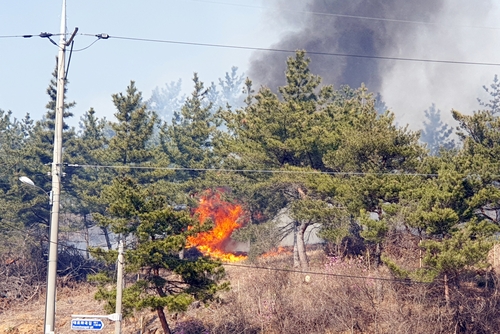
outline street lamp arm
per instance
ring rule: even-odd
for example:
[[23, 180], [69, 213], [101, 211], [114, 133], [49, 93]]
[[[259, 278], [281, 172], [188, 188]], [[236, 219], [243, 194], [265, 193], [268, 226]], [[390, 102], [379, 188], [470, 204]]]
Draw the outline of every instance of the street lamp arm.
[[52, 199], [51, 192], [48, 192], [46, 191], [42, 188], [38, 186], [29, 178], [25, 176], [21, 176], [20, 178], [19, 176], [19, 181], [31, 187], [38, 188], [36, 189], [40, 190], [46, 194], [49, 198], [49, 204], [52, 204]]

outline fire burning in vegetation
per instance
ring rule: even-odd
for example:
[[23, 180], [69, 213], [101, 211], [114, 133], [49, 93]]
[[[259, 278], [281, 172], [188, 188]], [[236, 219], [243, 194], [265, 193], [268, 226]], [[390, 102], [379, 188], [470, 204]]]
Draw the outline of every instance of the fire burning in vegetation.
[[[200, 198], [200, 203], [194, 213], [198, 215], [198, 219], [202, 223], [209, 218], [213, 221], [214, 225], [213, 229], [209, 231], [200, 233], [195, 237], [188, 237], [188, 248], [192, 247], [196, 247], [202, 254], [216, 258], [226, 262], [237, 262], [246, 259], [247, 255], [241, 255], [231, 252], [230, 249], [234, 247], [234, 242], [230, 239], [232, 232], [241, 227], [243, 219], [245, 213], [241, 205], [224, 201], [219, 193], [208, 191]], [[289, 255], [293, 252], [289, 248], [281, 246], [260, 256], [264, 258], [272, 257], [285, 254]]]
[[274, 250], [272, 250], [261, 255], [261, 258], [276, 257], [274, 256], [283, 255], [289, 255], [293, 253], [291, 249], [281, 246], [280, 246]]
[[202, 224], [207, 218], [211, 218], [215, 225], [213, 229], [207, 232], [203, 232], [194, 237], [188, 237], [188, 247], [196, 247], [202, 253], [226, 262], [236, 262], [245, 259], [246, 255], [237, 255], [226, 251], [231, 243], [230, 236], [234, 230], [242, 226], [241, 223], [244, 213], [241, 205], [227, 202], [221, 199], [220, 193], [208, 192], [201, 197], [200, 204], [194, 213], [199, 215], [197, 216]]

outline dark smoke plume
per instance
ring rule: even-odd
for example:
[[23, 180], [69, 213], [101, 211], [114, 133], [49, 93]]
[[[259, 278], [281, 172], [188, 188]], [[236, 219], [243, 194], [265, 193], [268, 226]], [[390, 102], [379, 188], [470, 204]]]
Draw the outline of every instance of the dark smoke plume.
[[[272, 12], [279, 19], [288, 21], [296, 30], [287, 34], [271, 48], [292, 50], [303, 49], [307, 51], [410, 58], [429, 55], [425, 49], [421, 50], [412, 45], [417, 35], [426, 34], [432, 36], [432, 31], [436, 26], [421, 24], [415, 22], [438, 22], [447, 0], [308, 0], [300, 13], [287, 11], [295, 5], [300, 6], [301, 1], [286, 0], [279, 3], [279, 8]], [[312, 72], [321, 76], [324, 83], [333, 84], [337, 87], [346, 83], [352, 87], [358, 87], [364, 82], [370, 91], [375, 92], [381, 91], [384, 75], [394, 67], [395, 61], [314, 55], [308, 55], [312, 59], [311, 66]], [[274, 52], [261, 52], [253, 55], [248, 76], [259, 85], [265, 85], [274, 90], [285, 83], [284, 72], [286, 59], [291, 54]], [[386, 19], [380, 20], [340, 17], [338, 14]], [[332, 15], [319, 15], [314, 13], [334, 14]], [[482, 6], [484, 12], [489, 6]], [[289, 17], [295, 15], [294, 19]]]

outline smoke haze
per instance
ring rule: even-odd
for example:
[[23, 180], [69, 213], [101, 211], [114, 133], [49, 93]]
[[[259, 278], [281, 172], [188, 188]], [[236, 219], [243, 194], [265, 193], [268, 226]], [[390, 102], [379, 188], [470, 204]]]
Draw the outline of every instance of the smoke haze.
[[[286, 24], [291, 28], [272, 48], [321, 52], [394, 57], [499, 63], [500, 12], [497, 4], [491, 0], [419, 0], [311, 0], [305, 1], [275, 0], [268, 16], [273, 24]], [[423, 117], [423, 111], [433, 103], [441, 110], [444, 120], [449, 122], [451, 118], [449, 111], [454, 108], [466, 113], [479, 108], [477, 98], [488, 99], [481, 86], [490, 84], [495, 73], [500, 73], [500, 67], [489, 66], [444, 64], [315, 55], [308, 55], [312, 59], [310, 71], [321, 76], [324, 84], [333, 84], [337, 88], [344, 83], [357, 88], [364, 82], [371, 92], [380, 92], [390, 109], [394, 111], [400, 122], [408, 123], [415, 128], [419, 128]], [[248, 75], [259, 85], [265, 85], [274, 90], [285, 83], [284, 71], [286, 59], [291, 54], [266, 52], [254, 53]], [[345, 17], [340, 15], [360, 16], [364, 18]], [[375, 20], [367, 18], [382, 18], [385, 20]]]

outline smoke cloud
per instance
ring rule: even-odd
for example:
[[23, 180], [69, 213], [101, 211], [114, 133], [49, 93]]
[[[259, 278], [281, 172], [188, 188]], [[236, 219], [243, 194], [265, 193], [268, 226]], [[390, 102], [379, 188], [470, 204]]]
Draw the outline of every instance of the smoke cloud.
[[[348, 54], [479, 62], [500, 62], [498, 41], [500, 36], [500, 12], [494, 0], [372, 0], [368, 1], [358, 0], [276, 0], [269, 16], [275, 23], [288, 25], [291, 29], [271, 48]], [[482, 86], [491, 82], [495, 73], [500, 73], [500, 68], [491, 66], [441, 64], [319, 55], [308, 55], [312, 59], [310, 71], [323, 77], [323, 83], [332, 84], [336, 87], [345, 84], [358, 88], [363, 82], [371, 92], [380, 92], [387, 104], [400, 120], [409, 123], [422, 120], [424, 110], [434, 103], [451, 119], [448, 111], [454, 108], [465, 112], [478, 108], [477, 97], [488, 98], [482, 95]], [[258, 85], [265, 85], [274, 90], [285, 83], [284, 71], [286, 59], [290, 54], [274, 52], [257, 52], [252, 58], [248, 75]], [[380, 18], [384, 20], [375, 20], [369, 18]], [[348, 15], [365, 18], [353, 18]]]

